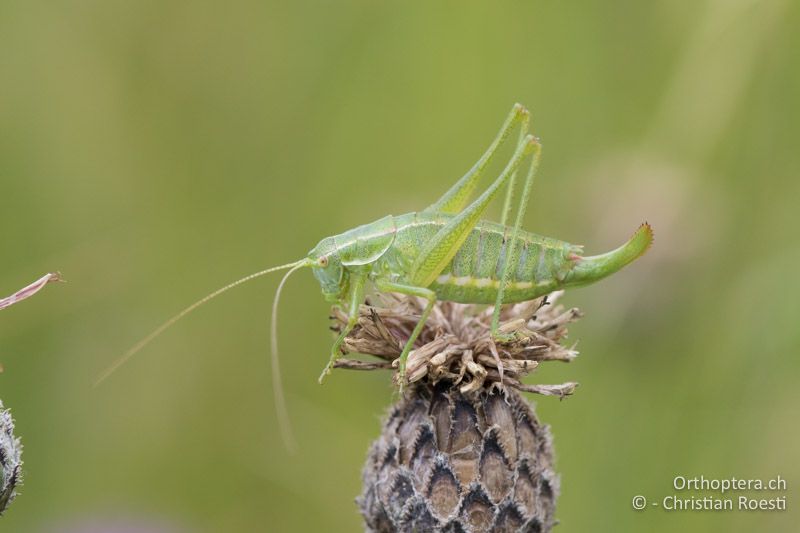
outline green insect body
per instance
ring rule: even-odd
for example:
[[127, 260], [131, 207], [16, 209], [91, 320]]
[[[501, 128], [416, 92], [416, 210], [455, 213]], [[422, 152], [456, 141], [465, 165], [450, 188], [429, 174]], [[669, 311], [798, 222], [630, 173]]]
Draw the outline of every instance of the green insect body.
[[[322, 240], [306, 257], [295, 262], [254, 273], [217, 290], [175, 315], [125, 353], [97, 379], [98, 384], [148, 343], [188, 313], [224, 292], [245, 282], [278, 270], [288, 269], [277, 289], [272, 311], [271, 344], [274, 391], [282, 430], [288, 446], [290, 433], [282, 395], [277, 350], [277, 311], [280, 294], [289, 276], [300, 268], [311, 267], [326, 299], [341, 306], [348, 315], [347, 323], [332, 346], [330, 359], [320, 378], [321, 383], [341, 354], [341, 345], [355, 326], [367, 283], [371, 283], [378, 291], [400, 293], [425, 299], [427, 303], [397, 362], [397, 381], [401, 391], [405, 383], [405, 362], [436, 300], [493, 305], [492, 336], [497, 341], [509, 340], [499, 329], [500, 305], [534, 299], [558, 289], [586, 285], [612, 274], [642, 255], [652, 243], [652, 229], [643, 223], [630, 240], [615, 250], [602, 255], [583, 257], [582, 247], [524, 231], [521, 226], [541, 154], [539, 140], [528, 134], [529, 112], [516, 103], [496, 137], [478, 162], [438, 200], [423, 211], [387, 217]], [[499, 147], [518, 125], [520, 135], [513, 155], [500, 174], [473, 202], [467, 203], [486, 168]], [[518, 171], [522, 163], [530, 159], [513, 225], [507, 225]], [[485, 210], [504, 187], [506, 191], [500, 224], [482, 220]]]
[[[342, 255], [350, 265], [358, 256], [353, 250], [367, 251], [368, 263], [372, 266], [367, 277], [373, 282], [380, 278], [406, 284], [410, 281], [405, 276], [419, 251], [419, 243], [428, 241], [450, 221], [452, 216], [421, 213], [410, 213], [395, 217], [387, 217], [373, 224], [366, 225], [337, 236], [326, 238], [308, 254], [317, 264], [322, 257], [326, 258], [327, 266], [312, 266], [327, 299], [339, 303], [348, 286], [349, 271], [342, 264]], [[614, 272], [637, 257], [648, 239], [648, 228], [644, 225], [629, 242], [619, 249], [601, 256], [581, 257], [583, 247], [524, 231], [519, 233], [516, 266], [510, 273], [503, 303], [514, 303], [530, 300], [562, 288], [588, 284]], [[429, 287], [435, 292], [437, 299], [462, 303], [495, 304], [509, 247], [511, 228], [487, 221], [479, 221], [454, 256]], [[378, 252], [369, 254], [370, 242], [375, 242]]]
[[[453, 219], [451, 215], [416, 212], [394, 217], [390, 216], [375, 222], [323, 240], [308, 255], [315, 277], [319, 280], [326, 300], [347, 305], [351, 287], [351, 276], [356, 278], [355, 286], [361, 291], [364, 277], [377, 286], [423, 296], [428, 295], [421, 291], [399, 290], [414, 288], [409, 269], [419, 255], [420, 243], [428, 242]], [[617, 271], [641, 255], [651, 243], [652, 235], [649, 225], [643, 224], [630, 240], [617, 249], [602, 255], [587, 257], [580, 256], [583, 247], [521, 230], [517, 237], [518, 250], [506, 284], [502, 304], [531, 300], [559, 289], [585, 285], [601, 279]], [[461, 303], [496, 304], [502, 278], [502, 273], [510, 247], [512, 227], [481, 220], [471, 231], [453, 257], [425, 289], [432, 291], [436, 299]], [[352, 302], [362, 303], [360, 297]]]
[[[380, 291], [391, 291], [425, 298], [427, 304], [415, 329], [407, 340], [398, 362], [398, 385], [403, 388], [406, 360], [436, 300], [495, 305], [491, 334], [500, 341], [505, 339], [498, 329], [500, 305], [534, 299], [558, 289], [589, 284], [617, 271], [644, 253], [653, 241], [650, 225], [643, 224], [630, 240], [617, 249], [602, 255], [582, 257], [582, 247], [521, 230], [520, 225], [542, 148], [534, 136], [522, 135], [513, 157], [501, 174], [480, 197], [465, 207], [466, 202], [484, 168], [516, 122], [522, 122], [524, 134], [527, 127], [528, 113], [522, 106], [516, 105], [494, 142], [477, 164], [438, 201], [424, 211], [385, 217], [377, 221], [322, 240], [301, 264], [312, 268], [326, 299], [347, 309], [349, 321], [334, 343], [329, 362], [319, 380], [329, 374], [341, 352], [341, 345], [356, 323], [359, 305], [363, 301], [365, 284], [368, 280]], [[502, 218], [507, 217], [515, 176], [521, 161], [532, 155], [515, 226], [481, 220], [481, 215], [502, 186], [509, 186]]]

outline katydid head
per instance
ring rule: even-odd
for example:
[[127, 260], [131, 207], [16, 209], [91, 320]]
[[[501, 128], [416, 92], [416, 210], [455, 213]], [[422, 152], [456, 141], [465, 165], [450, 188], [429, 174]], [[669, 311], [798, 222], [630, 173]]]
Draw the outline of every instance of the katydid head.
[[327, 302], [335, 303], [342, 300], [346, 287], [344, 272], [344, 267], [337, 251], [333, 237], [329, 237], [324, 239], [313, 249], [308, 253], [308, 260], [314, 275], [320, 284], [323, 295]]
[[394, 217], [390, 215], [378, 220], [352, 229], [338, 235], [324, 238], [308, 253], [307, 258], [316, 278], [320, 284], [323, 295], [328, 302], [339, 303], [346, 299], [350, 284], [350, 273], [376, 263], [392, 247], [397, 231]]

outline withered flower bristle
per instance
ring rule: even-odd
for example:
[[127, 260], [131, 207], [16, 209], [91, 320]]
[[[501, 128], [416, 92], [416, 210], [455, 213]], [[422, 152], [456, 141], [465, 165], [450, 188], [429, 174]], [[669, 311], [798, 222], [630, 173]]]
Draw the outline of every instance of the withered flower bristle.
[[[408, 359], [406, 376], [410, 384], [427, 382], [433, 384], [445, 381], [457, 386], [463, 394], [502, 385], [540, 394], [563, 396], [571, 394], [577, 384], [571, 382], [558, 385], [529, 385], [521, 383], [520, 378], [535, 370], [542, 361], [571, 361], [577, 354], [573, 347], [568, 348], [559, 343], [567, 336], [567, 325], [582, 316], [578, 308], [566, 309], [556, 303], [562, 292], [556, 292], [545, 298], [504, 307], [501, 314], [500, 332], [514, 335], [511, 342], [495, 343], [490, 334], [491, 308], [483, 309], [475, 305], [439, 302], [434, 307]], [[361, 370], [394, 369], [404, 344], [418, 322], [424, 301], [417, 298], [390, 294], [380, 294], [375, 305], [361, 305], [358, 324], [344, 342], [343, 351], [371, 355], [383, 360], [374, 362], [343, 358], [336, 362], [336, 367]], [[334, 329], [340, 330], [348, 319], [339, 307], [333, 309]]]

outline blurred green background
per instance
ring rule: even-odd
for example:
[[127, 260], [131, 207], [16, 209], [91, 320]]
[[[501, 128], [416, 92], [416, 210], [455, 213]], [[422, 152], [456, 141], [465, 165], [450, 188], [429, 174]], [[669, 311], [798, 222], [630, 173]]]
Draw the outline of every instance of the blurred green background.
[[[583, 354], [572, 365], [546, 366], [530, 381], [582, 383], [569, 401], [535, 397], [541, 419], [552, 425], [562, 479], [558, 531], [796, 531], [800, 470], [799, 249], [800, 4], [786, 0], [502, 2], [250, 2], [109, 1], [51, 2], [6, 0], [0, 8], [0, 294], [12, 292], [48, 271], [60, 270], [68, 281], [2, 313], [0, 324], [0, 397], [13, 410], [25, 446], [26, 480], [22, 494], [0, 521], [2, 531], [100, 531], [137, 523], [145, 531], [356, 531], [362, 527], [353, 500], [360, 490], [360, 468], [392, 394], [388, 374], [336, 372], [323, 387], [315, 383], [329, 350], [328, 307], [308, 271], [290, 280], [281, 307], [280, 329], [287, 400], [300, 445], [296, 456], [283, 451], [273, 410], [267, 355], [269, 307], [279, 276], [258, 280], [221, 298], [171, 330], [96, 390], [91, 381], [114, 358], [179, 308], [228, 281], [262, 268], [298, 259], [323, 237], [387, 215], [421, 209], [437, 197], [477, 159], [516, 100], [530, 106], [545, 155], [525, 225], [529, 230], [586, 245], [588, 252], [604, 251], [625, 240], [643, 219], [654, 225], [657, 245], [645, 258], [604, 283], [570, 292], [565, 300], [588, 314], [571, 332]], [[670, 493], [674, 475], [784, 479], [789, 483], [787, 512], [634, 512], [630, 500], [637, 493], [657, 500]]]

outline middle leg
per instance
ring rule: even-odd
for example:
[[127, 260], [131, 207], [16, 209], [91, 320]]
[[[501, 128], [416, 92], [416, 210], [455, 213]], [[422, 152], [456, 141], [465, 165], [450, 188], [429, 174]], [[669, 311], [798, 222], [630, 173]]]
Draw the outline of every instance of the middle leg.
[[417, 324], [405, 344], [401, 354], [398, 359], [398, 383], [401, 394], [405, 386], [405, 378], [406, 362], [409, 354], [416, 340], [421, 332], [436, 301], [436, 293], [430, 289], [391, 282], [391, 281], [378, 279], [375, 283], [379, 291], [386, 292], [394, 292], [424, 298], [427, 302], [424, 308]]

